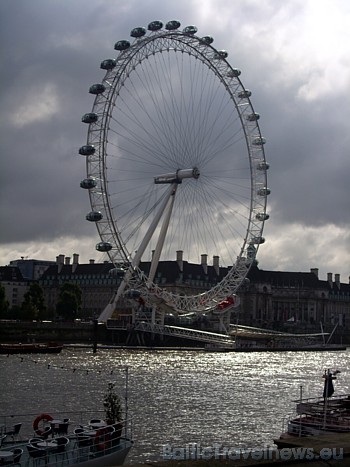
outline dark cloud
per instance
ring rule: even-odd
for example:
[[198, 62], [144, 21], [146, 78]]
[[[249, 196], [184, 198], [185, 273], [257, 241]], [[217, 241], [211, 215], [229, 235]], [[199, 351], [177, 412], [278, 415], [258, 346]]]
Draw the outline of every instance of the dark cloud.
[[[349, 106], [350, 65], [346, 58], [347, 41], [341, 21], [331, 34], [339, 34], [337, 49], [329, 50], [324, 42], [315, 47], [316, 37], [322, 39], [316, 24], [313, 29], [312, 14], [327, 16], [325, 3], [315, 12], [303, 2], [252, 1], [240, 4], [226, 0], [198, 2], [172, 1], [161, 4], [157, 1], [88, 2], [84, 1], [3, 0], [0, 5], [2, 57], [0, 106], [1, 110], [0, 138], [2, 142], [1, 171], [1, 254], [4, 263], [12, 258], [7, 255], [17, 245], [33, 245], [37, 241], [60, 245], [63, 237], [72, 238], [72, 247], [79, 247], [78, 237], [90, 238], [92, 249], [97, 237], [95, 226], [85, 221], [85, 215], [90, 209], [87, 193], [78, 186], [85, 175], [85, 160], [77, 151], [86, 140], [87, 126], [80, 122], [81, 115], [92, 108], [93, 97], [87, 93], [89, 86], [104, 77], [99, 65], [102, 60], [114, 56], [113, 46], [116, 41], [128, 37], [131, 29], [157, 19], [165, 21], [177, 18], [185, 25], [195, 23], [201, 35], [213, 34], [216, 48], [228, 50], [230, 64], [242, 69], [242, 80], [245, 86], [253, 91], [253, 106], [261, 115], [261, 129], [267, 139], [266, 154], [271, 166], [269, 174], [271, 220], [266, 224], [266, 243], [261, 250], [261, 260], [272, 267], [279, 264], [296, 269], [305, 261], [305, 268], [322, 265], [325, 248], [339, 247], [332, 257], [341, 258], [346, 249], [347, 233], [350, 229], [348, 175], [350, 171], [347, 117]], [[291, 248], [289, 235], [292, 231], [301, 238], [299, 245], [303, 252], [295, 250], [286, 263], [276, 261], [276, 255]], [[349, 7], [344, 0], [331, 14], [343, 14], [345, 25]], [[320, 242], [323, 228], [327, 233], [329, 243]], [[348, 265], [339, 265], [339, 271], [349, 274]], [[308, 240], [318, 253], [310, 254]], [[328, 261], [330, 269], [335, 267], [331, 257]], [[303, 243], [302, 230], [309, 232]]]

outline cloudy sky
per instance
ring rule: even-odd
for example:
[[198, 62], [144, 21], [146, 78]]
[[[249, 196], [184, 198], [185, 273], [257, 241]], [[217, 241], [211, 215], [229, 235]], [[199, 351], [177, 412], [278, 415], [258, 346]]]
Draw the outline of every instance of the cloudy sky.
[[132, 27], [145, 26], [151, 21], [178, 19], [183, 26], [196, 24], [200, 35], [213, 35], [216, 48], [228, 50], [230, 64], [241, 69], [244, 85], [253, 91], [254, 108], [261, 114], [260, 127], [267, 140], [266, 157], [271, 167], [268, 175], [271, 194], [268, 200], [270, 219], [265, 225], [266, 243], [258, 250], [260, 268], [289, 271], [305, 271], [317, 267], [323, 280], [327, 272], [340, 273], [342, 282], [348, 282], [350, 271], [350, 134], [348, 120], [350, 108], [350, 3], [346, 0], [40, 0], [2, 0], [0, 4], [1, 70], [1, 115], [0, 136], [2, 145], [0, 198], [1, 202], [0, 265], [21, 257], [54, 260], [58, 254], [80, 254], [80, 262], [104, 258], [94, 249], [98, 238], [95, 226], [85, 221], [85, 215], [90, 209], [87, 193], [78, 186], [85, 175], [84, 160], [77, 151], [86, 140], [87, 126], [80, 122], [81, 115], [91, 110], [92, 100], [88, 92], [89, 86], [104, 77], [99, 68], [100, 61], [113, 55], [113, 47], [116, 40], [128, 38]]

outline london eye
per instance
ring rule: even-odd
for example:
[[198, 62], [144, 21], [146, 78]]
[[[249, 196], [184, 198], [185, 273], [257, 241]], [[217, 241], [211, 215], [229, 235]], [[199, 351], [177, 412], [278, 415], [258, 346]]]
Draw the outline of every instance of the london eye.
[[[147, 26], [133, 28], [129, 38], [115, 42], [115, 56], [100, 62], [105, 75], [101, 82], [92, 85], [88, 91], [94, 96], [92, 111], [83, 115], [82, 121], [88, 125], [87, 142], [78, 150], [86, 159], [86, 177], [80, 185], [89, 192], [91, 210], [86, 216], [87, 220], [95, 223], [100, 237], [95, 249], [107, 253], [111, 262], [125, 273], [117, 292], [100, 318], [105, 319], [111, 316], [117, 302], [128, 290], [138, 289], [148, 304], [163, 305], [177, 313], [204, 313], [214, 309], [220, 302], [235, 294], [246, 276], [264, 239], [262, 235], [265, 222], [269, 217], [266, 211], [268, 190], [267, 183], [267, 165], [264, 149], [265, 140], [260, 131], [258, 114], [253, 107], [250, 90], [244, 87], [239, 69], [230, 65], [227, 51], [214, 48], [212, 36], [200, 36], [195, 26], [182, 27], [176, 20], [165, 23], [154, 21]], [[157, 275], [158, 262], [173, 260], [176, 251], [180, 251], [188, 262], [199, 263], [206, 257], [220, 258], [220, 265], [226, 267], [227, 273], [219, 283], [202, 293], [187, 293], [166, 289]], [[141, 261], [151, 262], [147, 273], [140, 268]]]

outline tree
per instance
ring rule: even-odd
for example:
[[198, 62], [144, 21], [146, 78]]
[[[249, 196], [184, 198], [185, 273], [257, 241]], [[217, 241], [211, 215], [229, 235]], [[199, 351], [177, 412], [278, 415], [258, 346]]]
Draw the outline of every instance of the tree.
[[43, 290], [38, 283], [35, 282], [30, 285], [29, 291], [24, 295], [24, 300], [22, 304], [22, 308], [23, 316], [22, 314], [23, 319], [36, 319], [40, 320], [44, 318], [46, 309]]
[[58, 316], [64, 319], [73, 320], [78, 317], [78, 313], [81, 307], [82, 299], [82, 294], [81, 290], [78, 285], [70, 283], [64, 283], [60, 288], [59, 296], [58, 301], [56, 305], [56, 312]]

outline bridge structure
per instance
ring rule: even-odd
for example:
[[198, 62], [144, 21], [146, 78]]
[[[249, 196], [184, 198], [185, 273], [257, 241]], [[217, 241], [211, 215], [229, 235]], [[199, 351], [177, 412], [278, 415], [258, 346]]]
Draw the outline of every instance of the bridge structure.
[[300, 342], [305, 339], [325, 337], [327, 333], [299, 334], [277, 331], [273, 330], [248, 326], [231, 324], [227, 333], [220, 333], [184, 327], [163, 324], [152, 320], [136, 320], [133, 325], [121, 325], [120, 320], [110, 319], [105, 323], [108, 330], [125, 330], [150, 333], [162, 336], [169, 336], [192, 340], [199, 341], [214, 347], [229, 349], [233, 350], [240, 346], [241, 339], [247, 339], [248, 341], [272, 339], [282, 341], [292, 337]]
[[269, 338], [297, 338], [301, 339], [306, 338], [318, 338], [327, 336], [329, 333], [322, 332], [318, 333], [298, 333], [300, 334], [279, 331], [268, 329], [249, 326], [234, 324], [230, 324], [228, 333], [233, 337], [237, 337], [250, 339]]
[[[135, 331], [146, 332], [160, 335], [164, 335], [194, 340], [213, 345], [223, 346], [234, 349], [235, 347], [235, 339], [231, 336], [224, 334], [183, 327], [159, 324], [160, 323], [153, 323], [149, 321], [137, 321], [132, 327], [126, 328], [123, 328]], [[106, 327], [111, 330], [116, 329], [121, 329], [113, 319], [107, 320]]]

